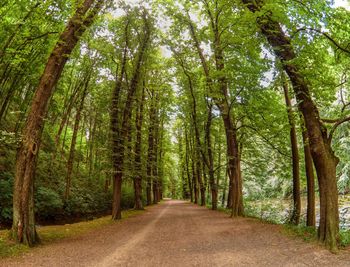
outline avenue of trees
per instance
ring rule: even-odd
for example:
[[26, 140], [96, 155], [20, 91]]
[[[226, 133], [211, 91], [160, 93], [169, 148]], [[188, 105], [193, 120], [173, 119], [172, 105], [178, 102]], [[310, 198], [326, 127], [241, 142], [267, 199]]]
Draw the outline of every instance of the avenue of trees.
[[288, 223], [316, 228], [318, 240], [335, 252], [340, 242], [339, 194], [347, 194], [350, 189], [349, 97], [350, 21], [349, 11], [342, 7], [334, 8], [332, 1], [214, 0], [145, 1], [141, 4], [134, 1], [88, 0], [71, 0], [19, 1], [5, 0], [0, 5], [0, 218], [2, 224], [12, 224], [12, 236], [15, 241], [31, 246], [40, 241], [36, 231], [36, 223], [111, 213], [114, 220], [121, 219], [121, 210], [128, 208], [143, 209], [145, 205], [157, 204], [164, 196], [186, 199], [203, 206], [208, 205], [214, 210], [223, 207], [230, 209], [232, 217], [249, 215], [251, 202], [278, 199], [289, 199]]

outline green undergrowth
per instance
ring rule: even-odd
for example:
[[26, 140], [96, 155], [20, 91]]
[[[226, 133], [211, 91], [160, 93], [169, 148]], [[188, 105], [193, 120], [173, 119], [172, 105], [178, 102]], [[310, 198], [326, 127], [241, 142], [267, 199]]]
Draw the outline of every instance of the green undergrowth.
[[284, 224], [282, 229], [282, 233], [288, 236], [294, 237], [298, 237], [302, 239], [307, 242], [312, 242], [317, 241], [317, 233], [316, 228], [307, 226], [303, 226], [299, 225], [299, 226], [288, 224]]
[[[296, 236], [301, 238], [305, 241], [310, 242], [316, 242], [317, 240], [317, 229], [313, 227], [289, 225], [284, 225], [283, 229], [283, 233], [289, 236]], [[350, 230], [340, 230], [340, 247], [344, 248], [350, 246]]]
[[[110, 216], [106, 216], [94, 220], [81, 222], [72, 224], [47, 226], [37, 227], [37, 231], [40, 237], [42, 246], [43, 245], [54, 242], [65, 238], [79, 236], [92, 231], [99, 228], [115, 223], [119, 223], [119, 221], [113, 221]], [[16, 256], [20, 255], [31, 250], [27, 246], [14, 243], [10, 238], [10, 230], [2, 230], [0, 233], [0, 258]], [[125, 219], [142, 213], [145, 211], [133, 210], [122, 211], [122, 218]]]
[[350, 230], [341, 230], [340, 233], [340, 245], [344, 247], [346, 247], [350, 246]]
[[[231, 210], [221, 206], [218, 206], [217, 209], [217, 211], [225, 213], [230, 215], [231, 214]], [[211, 204], [206, 204], [206, 207], [211, 210], [212, 210], [212, 208]]]

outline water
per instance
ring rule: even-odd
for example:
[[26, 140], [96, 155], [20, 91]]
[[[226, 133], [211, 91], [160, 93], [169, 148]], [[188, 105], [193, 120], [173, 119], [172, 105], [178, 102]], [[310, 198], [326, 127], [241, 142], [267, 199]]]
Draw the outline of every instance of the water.
[[[266, 200], [250, 201], [246, 201], [245, 206], [247, 215], [258, 217], [264, 220], [271, 221], [277, 223], [284, 223], [288, 222], [291, 214], [292, 208], [292, 199], [264, 199]], [[339, 214], [340, 228], [346, 230], [350, 229], [350, 195], [339, 195]], [[306, 209], [307, 201], [306, 197], [302, 197], [301, 223], [304, 223], [306, 220]], [[319, 200], [316, 200], [316, 223], [318, 226], [319, 220]]]

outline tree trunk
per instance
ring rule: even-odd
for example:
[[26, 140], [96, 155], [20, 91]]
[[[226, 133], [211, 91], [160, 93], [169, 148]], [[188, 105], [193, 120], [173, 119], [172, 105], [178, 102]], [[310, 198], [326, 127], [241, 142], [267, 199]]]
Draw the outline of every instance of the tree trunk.
[[[211, 134], [212, 114], [212, 104], [207, 103], [208, 107], [208, 116], [206, 126], [206, 134], [205, 134], [207, 146], [208, 161], [209, 165], [208, 167], [209, 177], [209, 181], [211, 193], [212, 209], [213, 210], [217, 210], [218, 194], [218, 189], [217, 184], [215, 178], [214, 165], [214, 161], [212, 149]], [[219, 160], [220, 162], [220, 157]]]
[[145, 92], [145, 88], [143, 87], [142, 91], [141, 100], [140, 98], [136, 117], [136, 133], [135, 156], [135, 162], [136, 176], [134, 179], [134, 187], [135, 209], [138, 210], [143, 210], [142, 197], [142, 164], [141, 160], [142, 150], [142, 130], [144, 106]]
[[91, 132], [89, 136], [89, 177], [91, 178], [92, 175], [94, 171], [94, 151], [96, 134], [98, 118], [98, 114], [96, 110], [95, 116], [91, 119], [93, 119], [93, 122], [91, 126], [90, 124], [90, 130]]
[[83, 86], [83, 83], [78, 83], [76, 87], [74, 89], [68, 101], [67, 107], [65, 110], [63, 115], [62, 116], [61, 122], [59, 128], [59, 129], [56, 135], [55, 140], [56, 148], [59, 144], [60, 138], [63, 130], [71, 113], [71, 111], [73, 107], [76, 102], [76, 98], [78, 94], [80, 87]]
[[5, 112], [8, 107], [11, 100], [15, 92], [14, 84], [15, 85], [19, 85], [17, 84], [19, 79], [17, 76], [13, 79], [13, 80], [11, 85], [8, 90], [6, 94], [6, 96], [2, 103], [0, 110], [0, 125], [4, 116]]
[[159, 94], [160, 93], [156, 92], [155, 101], [155, 116], [154, 118], [155, 120], [153, 125], [154, 129], [154, 152], [153, 173], [153, 188], [152, 186], [153, 192], [153, 204], [157, 204], [159, 201], [159, 175], [158, 177], [159, 171], [159, 162], [158, 164], [159, 158], [159, 153], [160, 149], [159, 146], [159, 142], [160, 138], [159, 133], [160, 124], [159, 119], [159, 105], [158, 107], [159, 99]]
[[235, 217], [243, 215], [244, 211], [243, 210], [242, 193], [241, 188], [242, 188], [240, 180], [241, 178], [239, 171], [239, 159], [238, 144], [237, 140], [236, 131], [233, 126], [233, 124], [230, 117], [225, 111], [221, 111], [224, 122], [226, 137], [227, 146], [228, 168], [228, 174], [231, 186], [230, 190], [232, 202], [232, 211], [231, 216]]
[[226, 175], [228, 179], [229, 184], [227, 192], [228, 192], [227, 195], [227, 203], [226, 208], [228, 209], [232, 209], [233, 205], [233, 203], [232, 188], [233, 188], [232, 181], [229, 176], [228, 174], [229, 170], [228, 172], [228, 167], [227, 165], [226, 173], [227, 173]]
[[[127, 59], [128, 41], [129, 36], [128, 35], [129, 25], [130, 23], [128, 19], [124, 29], [125, 47], [124, 45], [123, 57], [122, 61], [121, 66], [120, 76], [118, 78], [118, 67], [116, 73], [116, 83], [114, 88], [111, 102], [110, 127], [111, 132], [112, 154], [113, 174], [113, 178], [112, 219], [121, 219], [121, 209], [119, 208], [121, 205], [121, 197], [122, 175], [119, 169], [118, 162], [121, 159], [117, 156], [123, 151], [120, 151], [119, 142], [120, 137], [121, 138], [120, 119], [119, 115], [121, 112], [120, 105], [121, 96], [121, 92], [124, 76], [125, 76]], [[121, 148], [124, 149], [124, 146]]]
[[192, 203], [194, 202], [193, 191], [193, 184], [191, 180], [190, 165], [189, 167], [190, 161], [189, 163], [190, 147], [188, 137], [187, 128], [185, 132], [186, 148], [186, 154], [185, 152], [186, 158], [186, 166], [187, 178], [189, 187], [190, 197]]
[[292, 106], [291, 101], [289, 95], [288, 84], [283, 74], [282, 76], [282, 82], [285, 100], [287, 109], [289, 125], [290, 125], [290, 136], [292, 156], [293, 188], [293, 209], [290, 221], [293, 224], [298, 225], [300, 221], [301, 206], [300, 187], [299, 164], [299, 154], [298, 150], [297, 137], [295, 125], [295, 120], [293, 116]]
[[196, 162], [196, 153], [193, 137], [191, 134], [189, 137], [190, 150], [191, 154], [191, 158], [192, 176], [192, 184], [194, 199], [194, 203], [196, 204], [200, 203], [198, 201], [199, 197], [199, 193], [198, 180]]
[[[134, 101], [134, 97], [136, 93], [139, 83], [141, 75], [141, 68], [145, 59], [145, 55], [146, 51], [150, 38], [150, 27], [148, 19], [146, 18], [146, 14], [143, 14], [144, 22], [144, 28], [143, 30], [144, 34], [143, 39], [139, 47], [138, 55], [135, 63], [135, 67], [130, 84], [130, 88], [129, 86], [127, 96], [123, 112], [121, 127], [113, 126], [117, 132], [111, 131], [114, 135], [113, 142], [113, 166], [115, 175], [114, 176], [113, 204], [112, 207], [112, 219], [116, 220], [121, 219], [121, 191], [123, 172], [123, 168], [125, 149], [125, 144], [128, 138], [129, 134], [129, 128], [130, 120], [132, 113], [132, 108]], [[118, 114], [117, 108], [115, 108], [112, 117], [117, 118]], [[117, 85], [116, 90], [120, 89]], [[115, 92], [116, 95], [118, 92]]]
[[[304, 149], [304, 153], [305, 167], [307, 182], [307, 220], [306, 225], [308, 226], [315, 227], [316, 225], [315, 199], [315, 179], [312, 159], [307, 131], [304, 125], [302, 125], [302, 133]], [[303, 118], [300, 119], [303, 120]]]
[[202, 171], [201, 166], [200, 157], [197, 153], [196, 160], [196, 170], [197, 180], [199, 185], [200, 195], [201, 202], [200, 203], [201, 206], [205, 206], [206, 205], [205, 186], [204, 182], [203, 181]]
[[34, 210], [31, 201], [33, 197], [34, 175], [44, 122], [47, 112], [49, 101], [67, 60], [78, 41], [81, 36], [92, 23], [94, 18], [101, 8], [104, 1], [100, 0], [94, 6], [95, 0], [85, 0], [83, 4], [77, 8], [76, 12], [70, 20], [55, 46], [48, 60], [38, 86], [36, 90], [23, 132], [23, 139], [19, 147], [17, 155], [13, 199], [13, 217], [12, 234], [17, 243], [24, 243], [30, 246], [38, 242], [34, 220]]
[[155, 135], [155, 120], [156, 112], [155, 101], [155, 97], [153, 93], [150, 97], [151, 97], [151, 107], [149, 113], [149, 117], [148, 138], [148, 145], [147, 176], [147, 182], [146, 191], [147, 205], [151, 205], [152, 203], [152, 185], [154, 173], [155, 147]]
[[70, 149], [67, 165], [66, 184], [64, 196], [64, 200], [67, 201], [69, 197], [71, 189], [71, 185], [72, 173], [75, 155], [75, 151], [76, 141], [78, 134], [81, 117], [81, 114], [84, 107], [85, 98], [88, 92], [88, 90], [91, 74], [87, 74], [89, 75], [86, 77], [84, 89], [81, 95], [79, 106], [76, 111], [75, 121], [74, 125], [73, 132]]
[[[276, 55], [281, 61], [284, 69], [288, 75], [292, 84], [297, 100], [299, 110], [303, 115], [309, 139], [311, 153], [316, 170], [319, 185], [320, 199], [320, 222], [318, 230], [318, 237], [319, 241], [325, 244], [329, 249], [333, 251], [337, 250], [339, 239], [339, 222], [338, 195], [336, 173], [336, 167], [338, 163], [338, 158], [334, 155], [327, 132], [321, 121], [317, 107], [311, 97], [309, 86], [304, 76], [299, 70], [298, 66], [293, 63], [297, 57], [290, 40], [286, 35], [279, 23], [272, 18], [271, 14], [265, 12], [263, 17], [259, 17], [257, 21], [258, 25], [272, 47]], [[243, 0], [251, 12], [258, 12], [263, 4], [261, 1]]]

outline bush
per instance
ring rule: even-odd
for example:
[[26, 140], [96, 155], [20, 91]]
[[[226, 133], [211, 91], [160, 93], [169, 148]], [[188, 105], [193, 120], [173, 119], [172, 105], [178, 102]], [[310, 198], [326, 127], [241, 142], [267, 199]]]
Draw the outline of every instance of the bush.
[[134, 208], [134, 192], [132, 187], [127, 185], [124, 185], [122, 189], [122, 199], [121, 203], [122, 209], [130, 209]]
[[350, 230], [341, 230], [340, 233], [340, 242], [342, 246], [349, 246], [350, 244]]
[[259, 218], [259, 219], [274, 223], [278, 223], [279, 224], [287, 222], [289, 217], [288, 211], [284, 207], [281, 203], [271, 203], [267, 202], [267, 203], [261, 201], [257, 202], [252, 202], [246, 201], [245, 204], [245, 213], [247, 216]]
[[51, 219], [55, 217], [55, 215], [61, 211], [63, 207], [63, 202], [58, 193], [53, 190], [49, 188], [43, 187], [38, 187], [38, 188], [35, 195], [35, 212], [38, 217], [45, 219]]
[[0, 222], [3, 223], [7, 224], [11, 222], [12, 218], [13, 209], [12, 207], [13, 187], [13, 178], [11, 174], [5, 172], [5, 173], [0, 174]]
[[86, 186], [86, 187], [77, 188], [77, 187], [73, 188], [69, 199], [65, 202], [64, 207], [64, 215], [68, 216], [75, 215], [81, 215], [99, 213], [105, 213], [111, 209], [112, 197], [111, 192], [104, 192], [102, 187], [97, 186], [93, 187]]

